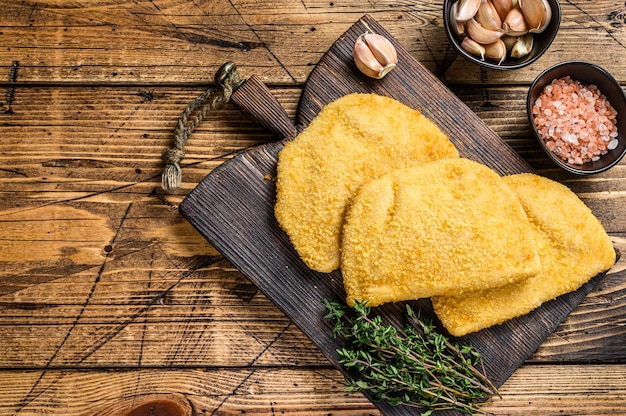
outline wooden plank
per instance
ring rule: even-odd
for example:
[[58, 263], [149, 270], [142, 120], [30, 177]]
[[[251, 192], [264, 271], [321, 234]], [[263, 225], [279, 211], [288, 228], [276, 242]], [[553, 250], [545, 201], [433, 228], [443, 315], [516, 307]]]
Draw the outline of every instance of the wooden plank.
[[[113, 179], [122, 184], [146, 180], [161, 172], [160, 154], [173, 142], [172, 134], [177, 118], [186, 104], [203, 92], [204, 87], [147, 86], [129, 87], [18, 87], [15, 91], [11, 114], [0, 114], [3, 133], [3, 150], [0, 160], [6, 168], [0, 175], [7, 180], [4, 190], [14, 183], [25, 184], [27, 177], [40, 179], [44, 176], [50, 183], [64, 168], [91, 179]], [[531, 137], [525, 111], [526, 87], [502, 87], [485, 85], [480, 87], [452, 87], [452, 91], [498, 135], [537, 170], [554, 178], [558, 172]], [[185, 178], [189, 178], [183, 189], [189, 190], [217, 165], [228, 158], [230, 154], [263, 141], [273, 139], [272, 135], [241, 114], [233, 105], [229, 104], [211, 114], [196, 130], [186, 145]], [[293, 120], [302, 89], [298, 87], [271, 88], [272, 92]], [[626, 175], [619, 166], [610, 172], [594, 178], [620, 178]], [[562, 175], [557, 178], [579, 183], [591, 180]], [[69, 187], [71, 182], [65, 181], [63, 185]], [[0, 95], [7, 90], [0, 87]]]
[[303, 84], [312, 68], [339, 35], [366, 12], [391, 30], [392, 35], [430, 70], [451, 84], [458, 83], [480, 85], [485, 83], [510, 84], [528, 83], [545, 68], [561, 61], [581, 58], [580, 51], [590, 51], [584, 56], [614, 73], [620, 82], [626, 82], [626, 58], [622, 52], [626, 42], [622, 5], [608, 0], [590, 2], [578, 1], [562, 4], [563, 22], [560, 32], [548, 53], [533, 65], [518, 71], [485, 71], [458, 58], [449, 45], [443, 29], [442, 1], [414, 2], [409, 4], [365, 3], [355, 0], [338, 2], [316, 1], [281, 3], [280, 8], [272, 0], [231, 2], [225, 0], [197, 3], [173, 0], [159, 4], [151, 2], [112, 2], [93, 1], [86, 5], [68, 7], [52, 0], [18, 2], [3, 0], [0, 31], [7, 47], [0, 50], [0, 65], [7, 76], [12, 60], [20, 61], [19, 82], [36, 83], [196, 84], [210, 82], [210, 76], [226, 61], [233, 60], [249, 75], [258, 75], [266, 84]]
[[[244, 414], [324, 415], [381, 415], [379, 411], [361, 395], [343, 393], [343, 377], [338, 371], [328, 368], [293, 368], [289, 369], [261, 368], [250, 369], [209, 367], [186, 369], [144, 369], [129, 371], [88, 370], [77, 372], [62, 370], [47, 371], [42, 377], [56, 382], [49, 388], [31, 391], [34, 382], [43, 375], [39, 370], [0, 370], [0, 414], [13, 414], [19, 408], [22, 416], [41, 415], [75, 416], [88, 414], [101, 416], [122, 414], [139, 405], [154, 400], [172, 400], [194, 409], [196, 414], [214, 414], [227, 415]], [[626, 405], [626, 365], [522, 366], [501, 389], [502, 400], [498, 399], [484, 409], [494, 416], [517, 415], [552, 416], [556, 414], [579, 415], [620, 415]], [[8, 397], [19, 397], [22, 402], [9, 401]]]
[[[163, 303], [157, 302], [150, 306], [150, 297], [161, 296], [154, 282], [139, 282], [135, 285], [145, 290], [131, 290], [128, 284], [119, 281], [101, 285], [104, 295], [97, 296], [83, 313], [79, 322], [73, 324], [83, 305], [77, 300], [65, 306], [69, 299], [60, 297], [61, 285], [69, 292], [81, 293], [80, 286], [65, 279], [43, 285], [41, 289], [50, 293], [48, 302], [45, 296], [34, 293], [22, 294], [23, 298], [42, 298], [38, 303], [12, 303], [9, 297], [1, 302], [0, 337], [3, 341], [4, 352], [0, 359], [0, 368], [124, 368], [134, 365], [141, 367], [234, 366], [327, 366], [328, 361], [318, 348], [281, 312], [236, 272], [230, 279], [220, 278], [218, 273], [205, 270], [191, 276], [189, 282], [182, 283], [162, 297]], [[624, 347], [624, 324], [626, 288], [621, 273], [606, 278], [542, 345], [529, 361], [534, 363], [577, 362], [587, 361], [608, 362], [623, 360], [626, 355]], [[243, 296], [253, 295], [249, 301]]]
[[[220, 366], [267, 365], [278, 366], [327, 365], [328, 361], [317, 347], [281, 312], [246, 279], [224, 262], [191, 273], [179, 268], [177, 273], [187, 274], [185, 279], [169, 290], [172, 281], [163, 269], [136, 256], [133, 260], [136, 270], [145, 269], [144, 273], [135, 272], [129, 275], [127, 266], [107, 273], [111, 276], [101, 281], [88, 306], [84, 308], [83, 301], [93, 283], [94, 276], [85, 272], [70, 278], [61, 278], [1, 297], [0, 335], [5, 353], [0, 358], [0, 368], [21, 368], [44, 367], [55, 368], [126, 367], [132, 365], [155, 367], [216, 365]], [[626, 285], [623, 280], [624, 263], [620, 262], [616, 271], [608, 276], [542, 345], [529, 361], [537, 363], [593, 361], [608, 362], [624, 359], [624, 317], [626, 313]], [[164, 282], [156, 280], [160, 272]]]
[[[127, 307], [111, 307], [111, 312], [118, 311], [118, 317], [108, 317], [105, 310], [98, 319], [102, 307], [90, 306], [78, 323], [19, 324], [1, 325], [0, 334], [4, 340], [0, 368], [69, 368], [73, 369], [98, 368], [156, 367], [247, 366], [327, 366], [328, 362], [319, 350], [277, 309], [265, 301], [242, 302], [238, 304], [213, 306], [207, 304], [210, 293], [196, 289], [193, 300], [178, 291], [169, 292], [164, 305], [158, 303], [149, 308], [139, 305], [134, 310]], [[75, 320], [80, 312], [80, 304], [66, 312], [59, 321]], [[47, 312], [52, 315], [47, 321], [55, 320], [56, 307], [50, 306]], [[11, 310], [11, 305], [5, 305], [2, 310]], [[176, 300], [186, 303], [177, 307]], [[71, 310], [77, 311], [71, 316]], [[10, 317], [4, 322], [11, 322]]]
[[[221, 364], [225, 366], [238, 365], [255, 359], [261, 350], [268, 349], [264, 359], [275, 365], [327, 363], [320, 351], [246, 279], [225, 261], [195, 254], [185, 245], [174, 240], [135, 252], [124, 253], [122, 248], [131, 243], [122, 239], [113, 245], [104, 276], [94, 285], [100, 264], [73, 273], [70, 264], [47, 268], [48, 275], [36, 275], [36, 268], [15, 273], [16, 279], [22, 286], [0, 298], [0, 333], [5, 352], [0, 359], [0, 367], [16, 366], [28, 368], [36, 366], [83, 368], [91, 366], [116, 367], [139, 363], [152, 366]], [[607, 361], [623, 359], [626, 355], [624, 344], [625, 287], [623, 282], [624, 260], [615, 269], [543, 345], [531, 360], [539, 362], [594, 360]], [[200, 251], [210, 248], [189, 229], [187, 235], [165, 225], [162, 234], [177, 234]], [[155, 226], [155, 219], [144, 226], [133, 225], [131, 219], [125, 227], [148, 229]], [[625, 239], [614, 237], [618, 248], [625, 250]], [[173, 359], [171, 354], [182, 346], [186, 347]], [[29, 276], [42, 280], [27, 282], [22, 276]], [[3, 274], [3, 281], [12, 280], [12, 274]], [[83, 303], [93, 289], [88, 306]], [[216, 337], [207, 337], [203, 334], [222, 334]], [[138, 241], [146, 237], [134, 236], [133, 240]]]

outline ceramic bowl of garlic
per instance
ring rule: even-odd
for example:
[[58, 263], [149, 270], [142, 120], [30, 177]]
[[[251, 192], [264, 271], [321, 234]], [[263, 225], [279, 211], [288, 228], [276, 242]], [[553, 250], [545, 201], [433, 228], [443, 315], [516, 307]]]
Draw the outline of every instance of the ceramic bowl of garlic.
[[552, 66], [541, 73], [531, 85], [527, 97], [527, 113], [532, 132], [543, 149], [551, 160], [566, 171], [580, 175], [595, 174], [605, 171], [619, 163], [626, 153], [626, 140], [623, 135], [626, 130], [626, 97], [620, 85], [608, 71], [593, 63], [582, 61], [569, 61]]
[[536, 61], [550, 46], [557, 34], [561, 19], [561, 10], [558, 0], [444, 0], [443, 12], [446, 33], [450, 42], [460, 55], [469, 61], [486, 68], [501, 70], [506, 70], [522, 68]]

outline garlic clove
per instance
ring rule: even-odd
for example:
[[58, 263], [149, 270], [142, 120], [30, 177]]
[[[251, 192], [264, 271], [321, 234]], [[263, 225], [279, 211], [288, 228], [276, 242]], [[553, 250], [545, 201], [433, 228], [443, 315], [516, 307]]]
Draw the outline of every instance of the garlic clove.
[[466, 36], [461, 43], [461, 47], [466, 51], [471, 54], [475, 56], [479, 56], [483, 61], [485, 57], [485, 47], [472, 39]]
[[517, 38], [516, 42], [511, 49], [511, 54], [510, 52], [511, 57], [516, 58], [521, 58], [529, 54], [532, 50], [534, 41], [534, 36], [530, 33], [529, 33]]
[[473, 18], [476, 14], [481, 3], [481, 0], [458, 0], [457, 5], [458, 3], [458, 9], [456, 18], [458, 22], [466, 22]]
[[536, 33], [541, 33], [546, 29], [551, 19], [552, 13], [551, 8], [547, 0], [519, 0], [519, 7], [529, 27], [529, 31]]
[[398, 60], [396, 49], [388, 39], [380, 35], [374, 34], [362, 34], [363, 39], [379, 62], [384, 66], [391, 64], [396, 64]]
[[505, 34], [500, 38], [502, 39], [506, 47], [507, 51], [511, 51], [513, 47], [516, 43], [518, 41], [518, 37], [514, 36], [510, 36]]
[[356, 42], [353, 49], [353, 55], [354, 61], [358, 69], [363, 73], [371, 77], [376, 77], [377, 75], [383, 67], [382, 66], [375, 57], [369, 48], [366, 43], [359, 38]]
[[371, 33], [366, 33], [357, 37], [353, 50], [353, 59], [358, 69], [364, 74], [372, 78], [381, 79], [389, 72], [394, 69], [397, 63], [397, 53], [395, 48], [388, 39], [380, 35]]
[[493, 5], [498, 14], [502, 21], [503, 20], [504, 20], [511, 9], [515, 7], [513, 3], [513, 0], [492, 0]]
[[530, 30], [527, 23], [521, 10], [517, 7], [512, 9], [511, 9], [504, 20], [503, 25], [504, 33], [511, 36], [520, 36], [525, 34]]
[[475, 18], [482, 26], [488, 29], [495, 30], [499, 30], [502, 25], [502, 21], [497, 11], [491, 1], [492, 0], [481, 0], [481, 3]]
[[498, 65], [502, 63], [506, 57], [507, 52], [506, 47], [504, 43], [500, 38], [494, 42], [488, 45], [484, 45], [485, 53], [485, 57], [493, 60], [498, 61]]
[[497, 40], [503, 35], [503, 31], [499, 29], [497, 30], [491, 30], [484, 27], [474, 19], [472, 19], [467, 22], [467, 31], [470, 37], [475, 41], [479, 43], [484, 45], [493, 43]]
[[466, 32], [466, 26], [465, 22], [460, 22], [457, 17], [458, 15], [458, 10], [459, 2], [455, 2], [450, 9], [450, 26], [453, 33], [458, 36], [464, 35]]

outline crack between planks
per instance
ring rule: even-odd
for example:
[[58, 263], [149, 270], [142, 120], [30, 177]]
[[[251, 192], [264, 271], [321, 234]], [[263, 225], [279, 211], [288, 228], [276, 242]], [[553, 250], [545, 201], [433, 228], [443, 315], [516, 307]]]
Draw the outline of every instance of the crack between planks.
[[277, 63], [285, 72], [294, 83], [298, 83], [296, 79], [289, 71], [286, 67], [280, 60], [277, 56], [269, 47], [260, 37], [255, 29], [245, 20], [243, 16], [239, 10], [233, 2], [233, 0], [228, 0], [230, 5], [237, 14], [241, 19], [242, 21], [255, 37], [259, 41], [260, 45], [267, 50], [267, 51]]
[[[93, 295], [111, 255], [108, 251], [97, 273], [86, 299], [62, 341], [56, 349], [46, 364], [41, 374], [37, 379], [27, 395], [22, 399], [18, 405], [17, 412], [18, 413], [33, 400], [42, 393], [39, 393], [33, 396], [35, 391], [43, 379], [55, 359], [61, 351], [82, 317]], [[123, 215], [117, 228], [116, 232], [111, 241], [111, 244], [115, 244], [124, 223], [132, 206], [132, 201], [127, 207]]]
[[602, 30], [614, 41], [623, 48], [626, 48], [624, 44], [620, 40], [616, 38], [610, 30], [607, 30], [605, 26], [601, 24], [598, 20], [584, 10], [578, 5], [569, 0], [567, 0], [567, 4], [577, 9], [581, 13], [588, 18], [593, 22], [597, 24], [597, 28]]
[[[203, 258], [194, 264], [189, 265], [190, 270], [184, 273], [174, 282], [170, 286], [154, 296], [151, 300], [107, 334], [103, 336], [96, 342], [81, 356], [72, 365], [55, 368], [55, 370], [62, 369], [60, 370], [69, 371], [73, 370], [92, 355], [129, 325], [131, 323], [144, 314], [153, 306], [160, 303], [163, 297], [189, 276], [198, 270], [212, 264], [216, 261], [214, 256], [213, 257]], [[35, 390], [42, 381], [45, 375], [52, 369], [51, 364], [54, 359], [70, 335], [71, 331], [77, 324], [88, 302], [86, 302], [83, 307], [62, 343], [49, 361], [26, 397], [21, 401], [15, 414], [19, 413], [27, 406], [62, 379], [67, 374], [65, 373], [58, 375], [55, 380], [50, 382], [48, 386], [38, 393], [34, 394]], [[175, 267], [179, 269], [180, 264]]]
[[[148, 323], [145, 319], [142, 330], [139, 350], [139, 354], [137, 362], [138, 367], [141, 368], [143, 359], [143, 355], [145, 342], [145, 337]], [[138, 396], [138, 393], [140, 389], [142, 376], [142, 372], [138, 371], [135, 386], [135, 390], [132, 397], [133, 397], [130, 408], [135, 408], [135, 401]], [[152, 252], [150, 262], [150, 270], [148, 274], [148, 283], [147, 290], [149, 291], [152, 286], [153, 269], [154, 261], [154, 254]]]
[[217, 414], [222, 407], [228, 400], [231, 397], [254, 375], [256, 371], [254, 368], [251, 369], [263, 354], [270, 349], [272, 345], [289, 329], [293, 322], [289, 321], [281, 331], [277, 333], [275, 337], [255, 356], [245, 368], [250, 370], [249, 374], [245, 376], [243, 380], [234, 387], [231, 392], [224, 397], [211, 412], [211, 416]]
[[[43, 208], [60, 204], [81, 201], [94, 197], [123, 190], [142, 184], [148, 183], [157, 179], [157, 177], [160, 181], [161, 173], [158, 173], [142, 180], [135, 182], [99, 191], [87, 193], [86, 195], [45, 203], [41, 205], [10, 211], [0, 212], [0, 217], [4, 217], [8, 216], [32, 211]], [[236, 156], [260, 145], [261, 143], [257, 144], [254, 144], [241, 149], [237, 149], [214, 157], [181, 165], [181, 168], [200, 166], [205, 163], [221, 160], [227, 160], [227, 157]]]
[[[178, 342], [173, 352], [169, 353], [167, 357], [165, 358], [165, 362], [171, 364], [175, 362], [179, 357], [183, 355], [183, 346], [182, 342]], [[185, 319], [183, 324], [181, 330], [176, 333], [182, 339], [186, 339], [187, 334], [193, 333], [192, 327], [189, 320]], [[195, 311], [197, 310], [197, 300], [201, 297], [198, 292], [199, 288], [195, 288], [193, 302], [193, 306], [191, 310], [187, 316], [193, 316]], [[190, 346], [190, 351], [195, 351], [200, 342], [203, 337], [199, 334], [190, 338], [195, 339], [195, 343]], [[189, 359], [188, 355], [185, 360]], [[204, 334], [204, 328], [202, 334]]]

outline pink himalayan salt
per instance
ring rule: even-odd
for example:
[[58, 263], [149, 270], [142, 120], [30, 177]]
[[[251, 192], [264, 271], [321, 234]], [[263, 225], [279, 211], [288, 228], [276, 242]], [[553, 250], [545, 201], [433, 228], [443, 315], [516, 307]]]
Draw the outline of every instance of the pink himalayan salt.
[[585, 85], [567, 76], [562, 78], [553, 80], [551, 84], [547, 85], [536, 100], [532, 108], [535, 126], [547, 148], [560, 158], [571, 164], [581, 165], [587, 162], [598, 160], [601, 156], [616, 148], [618, 144], [618, 135], [616, 123], [617, 112], [595, 85]]

